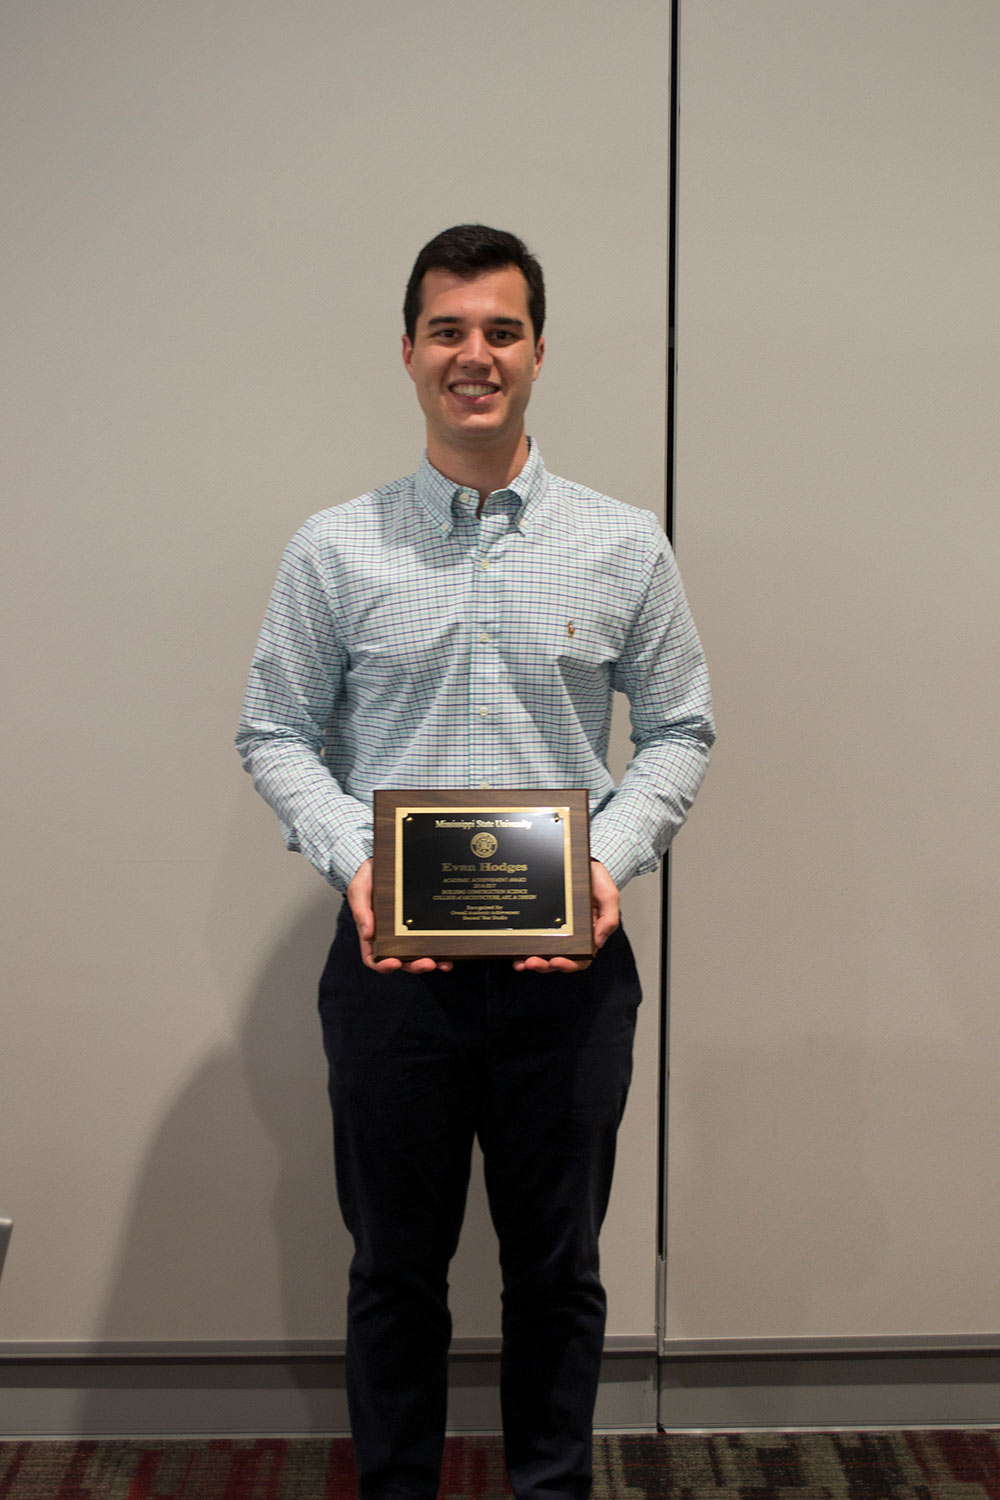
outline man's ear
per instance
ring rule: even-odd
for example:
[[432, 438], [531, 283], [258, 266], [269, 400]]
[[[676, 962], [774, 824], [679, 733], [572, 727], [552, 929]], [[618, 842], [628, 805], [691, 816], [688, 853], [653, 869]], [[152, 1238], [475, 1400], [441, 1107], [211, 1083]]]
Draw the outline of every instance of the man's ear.
[[544, 337], [540, 337], [536, 344], [534, 354], [534, 366], [533, 379], [537, 379], [538, 375], [540, 371], [545, 351], [545, 344]]
[[404, 365], [411, 378], [415, 379], [412, 367], [413, 347], [412, 342], [408, 335], [404, 333], [402, 337], [402, 356]]

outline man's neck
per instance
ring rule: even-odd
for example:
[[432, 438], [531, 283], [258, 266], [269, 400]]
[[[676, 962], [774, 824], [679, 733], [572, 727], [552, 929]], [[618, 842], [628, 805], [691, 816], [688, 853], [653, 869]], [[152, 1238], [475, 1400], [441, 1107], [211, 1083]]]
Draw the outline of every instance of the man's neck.
[[506, 488], [520, 472], [528, 458], [529, 446], [527, 436], [523, 433], [514, 448], [507, 446], [498, 451], [439, 447], [428, 437], [428, 459], [433, 466], [448, 479], [467, 489], [477, 491], [482, 501], [492, 492]]

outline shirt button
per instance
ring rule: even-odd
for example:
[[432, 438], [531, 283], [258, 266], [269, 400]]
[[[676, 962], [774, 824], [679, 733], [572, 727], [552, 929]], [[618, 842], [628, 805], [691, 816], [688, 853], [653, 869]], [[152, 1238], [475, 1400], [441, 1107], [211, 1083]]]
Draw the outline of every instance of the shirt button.
[[484, 630], [480, 635], [479, 639], [481, 644], [485, 644], [489, 643], [490, 638], [488, 633]]
[[479, 713], [482, 718], [488, 717], [489, 713], [489, 708], [486, 706], [481, 706], [479, 709]]
[[480, 560], [479, 565], [481, 569], [485, 571], [489, 569], [490, 564], [488, 559], [484, 558]]
[[479, 783], [480, 788], [484, 789], [489, 788], [490, 784], [489, 782], [484, 780]]

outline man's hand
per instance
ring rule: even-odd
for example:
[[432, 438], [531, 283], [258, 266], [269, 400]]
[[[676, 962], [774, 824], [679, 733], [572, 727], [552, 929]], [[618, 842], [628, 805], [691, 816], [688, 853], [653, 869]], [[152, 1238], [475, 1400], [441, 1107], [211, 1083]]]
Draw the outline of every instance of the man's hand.
[[[593, 923], [595, 950], [599, 950], [619, 925], [620, 917], [620, 898], [618, 889], [606, 868], [598, 861], [592, 859], [590, 864]], [[535, 956], [515, 961], [514, 970], [542, 973], [550, 972], [567, 973], [579, 972], [589, 966], [591, 959], [575, 960], [561, 956], [547, 959]]]
[[373, 955], [373, 942], [375, 927], [374, 914], [372, 908], [372, 862], [369, 858], [359, 868], [347, 889], [347, 898], [359, 936], [362, 961], [368, 967], [378, 973], [390, 973], [402, 970], [409, 973], [426, 973], [436, 969], [449, 970], [453, 967], [451, 961], [438, 961], [428, 957], [405, 962], [393, 956], [376, 962]]

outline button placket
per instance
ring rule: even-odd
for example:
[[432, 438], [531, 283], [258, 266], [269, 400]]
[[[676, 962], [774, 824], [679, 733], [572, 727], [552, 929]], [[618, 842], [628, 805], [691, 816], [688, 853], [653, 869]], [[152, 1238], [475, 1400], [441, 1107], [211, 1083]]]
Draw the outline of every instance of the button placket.
[[495, 780], [496, 706], [497, 660], [492, 600], [494, 592], [496, 553], [500, 516], [486, 514], [480, 521], [470, 597], [469, 640], [469, 736], [470, 752], [469, 777], [471, 785], [488, 786]]

